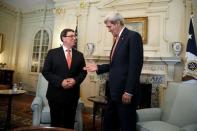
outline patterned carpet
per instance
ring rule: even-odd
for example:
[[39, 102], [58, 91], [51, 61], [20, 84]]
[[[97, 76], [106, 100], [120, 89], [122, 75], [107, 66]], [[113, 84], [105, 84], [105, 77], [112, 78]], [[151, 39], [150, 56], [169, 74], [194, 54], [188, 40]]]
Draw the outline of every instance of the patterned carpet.
[[[32, 114], [30, 106], [31, 106], [31, 102], [33, 98], [30, 97], [28, 100], [23, 98], [25, 97], [23, 96], [21, 97], [14, 97], [12, 104], [12, 109], [11, 122], [11, 126], [10, 130], [12, 130], [14, 128], [22, 127], [27, 126], [31, 126], [32, 124]], [[2, 128], [4, 126], [6, 118], [7, 110], [7, 99], [5, 98], [1, 98], [0, 105], [0, 128]], [[21, 101], [22, 100], [24, 101]]]
[[[15, 128], [23, 127], [27, 126], [31, 126], [32, 124], [32, 117], [31, 104], [33, 100], [34, 96], [26, 95], [22, 95], [19, 97], [17, 97], [13, 99], [12, 108], [12, 119], [11, 121], [12, 127], [8, 130], [11, 131]], [[92, 114], [88, 112], [83, 112], [83, 127], [84, 131], [92, 131]], [[2, 126], [2, 121], [5, 121], [6, 117], [6, 109], [4, 105], [2, 108], [1, 104], [3, 101], [5, 105], [5, 101], [7, 100], [0, 99], [0, 129]], [[94, 131], [100, 131], [100, 117], [96, 117], [96, 130]], [[2, 131], [1, 129], [0, 131]]]
[[18, 127], [31, 126], [32, 124], [32, 112], [29, 106], [28, 108], [25, 106], [14, 106], [12, 113], [12, 123]]

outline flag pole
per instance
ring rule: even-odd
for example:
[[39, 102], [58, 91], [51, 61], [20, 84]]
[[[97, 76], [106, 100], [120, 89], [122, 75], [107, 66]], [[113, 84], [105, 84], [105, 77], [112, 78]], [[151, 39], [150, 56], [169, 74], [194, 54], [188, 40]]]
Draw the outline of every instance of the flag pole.
[[78, 19], [80, 15], [79, 16], [80, 10], [80, 4], [79, 6], [76, 13], [76, 25], [75, 32], [76, 40], [74, 48], [77, 50], [78, 44]]
[[76, 40], [74, 48], [77, 50], [78, 40], [78, 16], [77, 14], [76, 21], [76, 25], [75, 32]]
[[194, 18], [193, 7], [192, 1], [191, 3], [191, 11], [190, 18], [193, 19]]

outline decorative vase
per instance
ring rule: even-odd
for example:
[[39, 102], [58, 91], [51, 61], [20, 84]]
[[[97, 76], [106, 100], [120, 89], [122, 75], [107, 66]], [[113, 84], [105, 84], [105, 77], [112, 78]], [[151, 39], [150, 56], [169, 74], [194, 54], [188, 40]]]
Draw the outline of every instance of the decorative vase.
[[87, 43], [86, 47], [88, 52], [88, 55], [91, 56], [93, 54], [95, 46], [94, 43]]
[[181, 42], [173, 42], [172, 44], [172, 48], [173, 52], [175, 55], [175, 56], [179, 56], [182, 50], [182, 46]]

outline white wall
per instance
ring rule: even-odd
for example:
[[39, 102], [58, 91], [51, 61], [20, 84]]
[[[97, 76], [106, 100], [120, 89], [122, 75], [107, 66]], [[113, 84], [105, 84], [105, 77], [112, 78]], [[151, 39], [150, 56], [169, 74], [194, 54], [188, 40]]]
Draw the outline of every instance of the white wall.
[[16, 25], [17, 15], [15, 11], [13, 14], [13, 12], [0, 7], [0, 33], [4, 34], [3, 35], [2, 52], [0, 54], [0, 63], [5, 63], [7, 64], [6, 67], [9, 68], [13, 69], [14, 68], [14, 64], [13, 61], [16, 61], [11, 57], [16, 55], [16, 43], [14, 42], [15, 38]]

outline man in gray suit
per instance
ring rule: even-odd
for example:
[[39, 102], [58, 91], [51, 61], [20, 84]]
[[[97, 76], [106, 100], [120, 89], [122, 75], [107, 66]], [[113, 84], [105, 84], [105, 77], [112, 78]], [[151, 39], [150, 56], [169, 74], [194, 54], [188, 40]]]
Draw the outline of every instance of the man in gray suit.
[[108, 15], [107, 15], [104, 21], [108, 29], [112, 34], [115, 40], [115, 41], [110, 54], [110, 63], [108, 64], [98, 65], [94, 63], [90, 63], [83, 69], [89, 72], [93, 72], [95, 71], [99, 74], [109, 72], [109, 82], [108, 86], [110, 91], [110, 98], [108, 101], [108, 105], [105, 113], [104, 120], [103, 131], [115, 131], [115, 125], [119, 124], [121, 131], [136, 131], [136, 108], [138, 103], [139, 83], [140, 76], [143, 64], [143, 46], [142, 39], [139, 33], [132, 31], [128, 29], [124, 26], [124, 18], [118, 13], [113, 13]]

